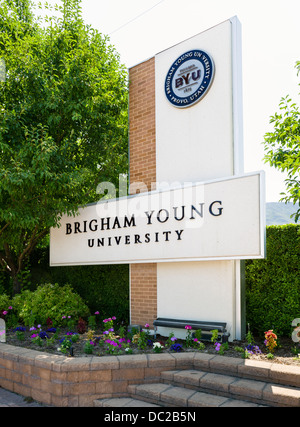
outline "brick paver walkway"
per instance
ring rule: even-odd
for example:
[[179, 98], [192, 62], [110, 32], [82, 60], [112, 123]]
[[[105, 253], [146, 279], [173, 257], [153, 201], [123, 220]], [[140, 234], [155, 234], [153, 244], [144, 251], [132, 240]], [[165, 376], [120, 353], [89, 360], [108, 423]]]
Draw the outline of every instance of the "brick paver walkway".
[[0, 387], [0, 408], [5, 407], [45, 407], [48, 405], [41, 404], [29, 398], [29, 399], [23, 398], [25, 397], [14, 393]]

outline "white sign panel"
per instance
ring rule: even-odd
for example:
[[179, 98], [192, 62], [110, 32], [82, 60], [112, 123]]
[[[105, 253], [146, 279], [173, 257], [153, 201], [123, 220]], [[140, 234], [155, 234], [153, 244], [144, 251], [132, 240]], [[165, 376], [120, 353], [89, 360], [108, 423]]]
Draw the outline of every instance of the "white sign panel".
[[79, 209], [79, 215], [75, 217], [63, 216], [60, 228], [52, 228], [50, 234], [50, 266], [68, 265], [111, 264], [148, 262], [193, 261], [223, 259], [264, 258], [264, 200], [262, 202], [263, 172], [252, 174], [165, 190], [141, 194], [97, 203]]

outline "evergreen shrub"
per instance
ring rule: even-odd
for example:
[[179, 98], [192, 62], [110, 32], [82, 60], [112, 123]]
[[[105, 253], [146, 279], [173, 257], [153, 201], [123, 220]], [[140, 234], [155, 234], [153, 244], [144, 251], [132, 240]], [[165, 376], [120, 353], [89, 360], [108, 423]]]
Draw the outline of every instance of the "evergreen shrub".
[[272, 329], [279, 335], [283, 336], [291, 336], [291, 324], [294, 318], [300, 318], [300, 226], [293, 224], [281, 226], [269, 226], [266, 231], [267, 235], [266, 243], [267, 247], [267, 251], [266, 258], [261, 260], [246, 260], [246, 317], [252, 331], [261, 335], [267, 330]]

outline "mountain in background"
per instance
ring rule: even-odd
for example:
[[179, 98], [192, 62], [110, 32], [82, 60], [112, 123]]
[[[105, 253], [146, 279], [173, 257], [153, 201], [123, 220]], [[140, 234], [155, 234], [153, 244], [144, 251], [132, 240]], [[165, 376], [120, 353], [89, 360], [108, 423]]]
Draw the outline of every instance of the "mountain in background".
[[294, 217], [290, 218], [292, 214], [297, 211], [297, 206], [290, 203], [285, 204], [280, 202], [276, 203], [275, 202], [266, 203], [266, 226], [273, 225], [283, 225], [288, 224], [295, 223]]

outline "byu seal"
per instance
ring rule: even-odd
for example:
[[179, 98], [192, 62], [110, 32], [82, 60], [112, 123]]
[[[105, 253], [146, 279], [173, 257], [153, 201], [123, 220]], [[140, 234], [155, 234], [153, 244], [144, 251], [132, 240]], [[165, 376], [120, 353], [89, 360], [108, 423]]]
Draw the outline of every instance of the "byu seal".
[[204, 97], [208, 91], [212, 83], [214, 75], [214, 64], [212, 58], [205, 52], [201, 50], [191, 50], [181, 55], [171, 66], [167, 74], [165, 82], [165, 94], [170, 103], [177, 107], [188, 107], [194, 104]]

